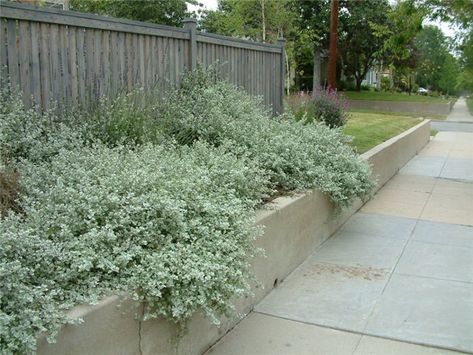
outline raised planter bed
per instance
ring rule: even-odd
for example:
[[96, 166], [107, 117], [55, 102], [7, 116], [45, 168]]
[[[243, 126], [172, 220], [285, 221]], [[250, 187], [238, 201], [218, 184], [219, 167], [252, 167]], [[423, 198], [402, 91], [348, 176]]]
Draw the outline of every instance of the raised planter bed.
[[454, 101], [442, 103], [413, 102], [388, 101], [367, 100], [347, 100], [348, 106], [351, 109], [367, 109], [380, 111], [412, 113], [427, 114], [445, 115], [449, 114], [453, 105]]
[[[177, 338], [178, 330], [174, 324], [163, 319], [140, 321], [135, 319], [135, 314], [141, 314], [141, 308], [129, 301], [121, 303], [119, 296], [110, 296], [95, 306], [79, 306], [71, 310], [71, 315], [84, 318], [84, 323], [80, 325], [67, 325], [62, 328], [55, 344], [48, 344], [45, 338], [38, 339], [38, 354], [86, 354], [90, 355], [123, 354], [137, 355], [158, 354], [199, 354], [205, 351], [229, 330], [238, 323], [239, 319], [224, 319], [220, 327], [214, 326], [200, 314], [196, 314], [189, 323], [188, 330], [184, 336]], [[264, 287], [254, 287], [254, 297], [235, 300], [237, 310], [243, 315], [247, 314], [263, 297], [311, 254], [313, 250], [329, 237], [354, 213], [362, 206], [362, 201], [357, 201], [349, 208], [339, 214], [324, 194], [316, 189], [305, 193], [276, 199], [264, 209], [257, 211], [257, 224], [265, 225], [265, 234], [255, 242], [256, 246], [263, 248], [266, 254], [265, 258], [260, 257], [252, 261], [253, 271]], [[362, 156], [371, 163], [380, 188], [430, 140], [430, 120], [422, 123], [366, 152]]]

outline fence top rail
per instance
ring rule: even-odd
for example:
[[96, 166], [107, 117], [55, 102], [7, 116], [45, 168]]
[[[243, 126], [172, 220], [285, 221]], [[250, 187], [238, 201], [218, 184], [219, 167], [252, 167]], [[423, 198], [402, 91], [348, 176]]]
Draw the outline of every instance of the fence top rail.
[[149, 23], [92, 14], [73, 11], [48, 8], [40, 8], [29, 5], [6, 2], [0, 0], [0, 17], [8, 19], [33, 21], [89, 28], [149, 35], [162, 36], [184, 39], [189, 39], [189, 32], [183, 29], [170, 26]]
[[270, 52], [277, 53], [281, 53], [282, 49], [280, 45], [271, 44], [259, 42], [237, 38], [214, 34], [203, 32], [198, 32], [197, 41], [202, 42], [220, 45], [230, 46], [253, 50], [265, 51]]

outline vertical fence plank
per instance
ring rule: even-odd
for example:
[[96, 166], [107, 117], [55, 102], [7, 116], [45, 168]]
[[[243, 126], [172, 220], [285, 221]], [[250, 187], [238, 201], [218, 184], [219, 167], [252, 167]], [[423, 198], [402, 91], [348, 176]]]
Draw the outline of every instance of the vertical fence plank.
[[111, 83], [110, 72], [111, 65], [110, 58], [110, 31], [103, 31], [102, 42], [102, 58], [101, 63], [103, 70], [102, 81], [103, 85], [103, 89], [102, 96], [109, 96]]
[[253, 49], [250, 53], [250, 59], [249, 57], [250, 63], [250, 82], [251, 92], [250, 90], [251, 95], [255, 95], [256, 92], [255, 87], [255, 76], [256, 72], [255, 63], [255, 52]]
[[50, 63], [49, 67], [51, 82], [51, 88], [52, 98], [59, 107], [62, 107], [62, 98], [59, 87], [60, 77], [60, 62], [58, 44], [58, 25], [51, 24], [50, 29], [49, 43], [50, 51]]
[[86, 75], [87, 77], [86, 70], [86, 59], [85, 36], [85, 30], [82, 28], [78, 28], [76, 32], [77, 38], [77, 63], [78, 97], [78, 103], [80, 107], [85, 107], [87, 101], [86, 99], [87, 95], [86, 90]]
[[263, 99], [264, 104], [266, 104], [265, 100], [264, 99], [264, 52], [260, 52], [259, 55], [259, 69], [260, 67], [259, 74], [259, 94]]
[[208, 65], [208, 44], [204, 43], [203, 44], [203, 54], [202, 52], [203, 59], [203, 66], [205, 69]]
[[226, 80], [230, 80], [230, 63], [231, 47], [227, 46], [225, 46], [225, 76]]
[[32, 70], [31, 81], [32, 93], [35, 106], [40, 107], [41, 105], [40, 66], [40, 53], [39, 46], [40, 48], [39, 29], [39, 23], [32, 22], [30, 27], [31, 31], [31, 72]]
[[126, 33], [125, 36], [125, 60], [126, 88], [128, 92], [132, 89], [134, 81], [134, 76], [133, 60], [134, 56], [133, 49], [132, 44], [133, 46], [133, 35], [130, 33]]
[[170, 51], [170, 39], [168, 38], [163, 38], [163, 53], [162, 62], [163, 78], [164, 90], [166, 90], [170, 88], [171, 82], [171, 74], [169, 69]]
[[176, 77], [176, 86], [178, 87], [180, 86], [180, 82], [181, 76], [183, 72], [182, 70], [182, 66], [184, 59], [184, 54], [182, 46], [181, 40], [176, 40], [176, 61], [175, 65]]
[[70, 91], [69, 68], [69, 46], [68, 27], [64, 26], [60, 26], [59, 28], [60, 48], [59, 53], [60, 57], [61, 77], [60, 83], [62, 96], [63, 96], [62, 100], [65, 106], [69, 106], [70, 98]]
[[139, 53], [138, 51], [139, 59], [138, 57], [139, 69], [139, 85], [142, 87], [146, 86], [145, 85], [145, 53], [144, 55], [145, 48], [144, 50], [145, 44], [145, 40], [144, 35], [138, 35], [138, 47]]
[[68, 62], [70, 72], [69, 83], [69, 88], [71, 104], [72, 107], [78, 107], [78, 89], [77, 56], [77, 29], [74, 27], [69, 27], [69, 33], [68, 31], [69, 39], [69, 64]]
[[270, 64], [271, 60], [270, 61], [271, 55], [270, 53], [264, 53], [266, 54], [265, 67], [265, 82], [266, 86], [265, 91], [265, 95], [267, 99], [267, 104], [268, 108], [271, 104], [270, 87], [271, 80], [270, 82], [271, 71], [270, 73], [271, 68]]
[[164, 88], [163, 71], [163, 58], [162, 60], [163, 52], [163, 41], [162, 37], [158, 37], [156, 43], [157, 48], [155, 54], [157, 58], [158, 65], [156, 74], [157, 76], [156, 80], [157, 80], [158, 87], [162, 90]]
[[158, 78], [159, 62], [158, 43], [158, 39], [159, 37], [154, 36], [152, 37], [151, 38], [151, 51], [150, 55], [151, 61], [152, 86], [153, 90], [156, 87]]
[[147, 90], [149, 90], [151, 86], [152, 81], [151, 54], [151, 37], [149, 36], [145, 36], [144, 50], [145, 82], [145, 86]]
[[198, 65], [202, 65], [203, 63], [203, 44], [199, 42], [197, 44], [197, 63]]
[[31, 84], [30, 72], [31, 50], [31, 42], [30, 29], [29, 22], [25, 21], [19, 21], [19, 34], [18, 38], [19, 44], [19, 53], [20, 75], [20, 83], [22, 90], [23, 101], [26, 107], [31, 107], [31, 97], [32, 93]]
[[132, 48], [130, 48], [133, 57], [132, 58], [133, 80], [133, 84], [132, 88], [140, 86], [139, 80], [140, 76], [140, 71], [139, 64], [140, 60], [139, 55], [140, 54], [139, 49], [139, 37], [137, 34], [133, 34], [132, 37]]
[[22, 95], [25, 106], [29, 108], [31, 105], [31, 96], [32, 94], [30, 73], [31, 49], [31, 42], [30, 29], [29, 22], [25, 21], [19, 21], [18, 28], [19, 26], [18, 35], [19, 58], [20, 80], [20, 84], [22, 91]]
[[95, 98], [94, 93], [95, 95], [95, 74], [94, 69], [95, 71], [94, 58], [94, 30], [90, 29], [86, 29], [84, 34], [85, 36], [85, 40], [86, 54], [85, 61], [87, 70], [86, 75], [85, 87], [86, 93], [86, 105], [89, 105]]
[[17, 30], [17, 20], [8, 20], [7, 24], [7, 28], [8, 34], [7, 32], [8, 42], [8, 63], [9, 69], [8, 71], [10, 78], [11, 85], [15, 87], [20, 87], [20, 79], [18, 57], [18, 53]]
[[7, 55], [8, 57], [7, 48], [7, 43], [8, 45], [7, 36], [7, 21], [3, 19], [0, 19], [0, 64], [3, 75], [3, 70], [5, 66], [7, 66], [8, 62]]
[[[181, 44], [183, 52], [183, 56], [182, 69], [181, 67], [182, 72], [184, 72], [189, 69], [191, 68], [191, 64], [189, 63], [190, 59], [190, 48], [186, 41], [181, 41]], [[197, 53], [198, 52], [194, 53], [196, 67], [197, 65]], [[197, 50], [196, 47], [197, 49], [196, 45], [194, 49]]]
[[103, 34], [98, 30], [94, 30], [94, 97], [97, 101], [103, 94], [103, 76], [102, 55], [102, 49], [103, 43], [101, 34]]
[[174, 41], [174, 63], [172, 64], [175, 75], [175, 79], [174, 86], [177, 87], [179, 86], [180, 79], [179, 64], [180, 60], [179, 55], [180, 57], [179, 45], [179, 41], [180, 40], [176, 39]]
[[179, 77], [178, 67], [179, 63], [179, 46], [178, 41], [177, 39], [173, 39], [173, 60], [171, 64], [171, 70], [173, 71], [174, 75], [173, 87], [178, 87]]
[[123, 32], [119, 32], [121, 33], [118, 33], [118, 46], [117, 50], [118, 58], [118, 63], [117, 84], [118, 82], [117, 88], [117, 92], [121, 92], [126, 86], [126, 62], [125, 39], [125, 35]]
[[116, 96], [118, 92], [119, 80], [120, 73], [119, 66], [119, 57], [120, 55], [118, 51], [118, 33], [113, 30], [110, 34], [110, 87], [109, 91], [111, 96]]
[[174, 69], [173, 71], [172, 64], [173, 64], [175, 60], [174, 45], [174, 39], [168, 39], [168, 51], [167, 55], [168, 57], [166, 63], [166, 70], [169, 74], [169, 81], [170, 87], [174, 86], [175, 82]]
[[41, 103], [44, 110], [48, 110], [50, 106], [51, 95], [50, 94], [50, 80], [51, 82], [49, 67], [50, 60], [49, 49], [49, 24], [42, 23], [38, 26], [40, 26], [41, 45], [40, 56], [40, 67], [41, 89]]
[[271, 81], [270, 86], [270, 93], [271, 97], [272, 109], [273, 114], [277, 113], [276, 112], [276, 108], [275, 93], [276, 92], [275, 87], [276, 87], [275, 82], [275, 76], [271, 74], [274, 73], [275, 63], [275, 57], [273, 53], [270, 53], [271, 62], [270, 77]]

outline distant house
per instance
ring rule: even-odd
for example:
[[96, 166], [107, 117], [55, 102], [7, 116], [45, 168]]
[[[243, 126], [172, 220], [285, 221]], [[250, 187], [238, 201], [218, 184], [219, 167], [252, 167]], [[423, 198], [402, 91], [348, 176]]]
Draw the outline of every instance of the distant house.
[[379, 66], [375, 65], [371, 67], [366, 75], [364, 80], [362, 81], [362, 85], [370, 86], [371, 87], [380, 89], [381, 87], [381, 80], [383, 77], [388, 78], [391, 80], [391, 72], [388, 68], [384, 68], [381, 72]]
[[378, 82], [380, 82], [380, 74], [376, 67], [373, 67], [369, 69], [369, 70], [365, 77], [366, 78], [362, 81], [362, 85], [369, 86], [375, 88], [379, 87], [378, 86]]

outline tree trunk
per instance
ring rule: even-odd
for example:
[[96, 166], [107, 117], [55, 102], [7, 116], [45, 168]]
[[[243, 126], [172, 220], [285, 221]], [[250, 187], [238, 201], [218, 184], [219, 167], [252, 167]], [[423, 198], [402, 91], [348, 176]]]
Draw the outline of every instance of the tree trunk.
[[355, 76], [356, 86], [356, 91], [361, 91], [361, 84], [363, 80], [363, 77], [361, 77]]
[[313, 57], [314, 61], [313, 70], [313, 80], [312, 93], [314, 94], [319, 87], [320, 87], [321, 77], [321, 49], [317, 47], [314, 48]]

